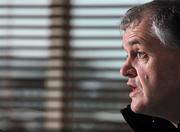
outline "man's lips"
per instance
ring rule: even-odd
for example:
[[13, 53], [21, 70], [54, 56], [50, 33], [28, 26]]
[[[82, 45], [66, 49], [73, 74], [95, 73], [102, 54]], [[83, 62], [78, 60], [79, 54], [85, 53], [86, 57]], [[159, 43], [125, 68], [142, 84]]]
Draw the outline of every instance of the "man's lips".
[[134, 91], [137, 87], [132, 85], [128, 85], [131, 91]]
[[131, 90], [129, 95], [131, 98], [135, 96], [139, 91], [139, 89], [136, 85], [128, 84], [127, 85], [129, 86], [130, 90]]
[[128, 86], [132, 91], [136, 89], [137, 87], [137, 85], [136, 84], [128, 83], [127, 84]]

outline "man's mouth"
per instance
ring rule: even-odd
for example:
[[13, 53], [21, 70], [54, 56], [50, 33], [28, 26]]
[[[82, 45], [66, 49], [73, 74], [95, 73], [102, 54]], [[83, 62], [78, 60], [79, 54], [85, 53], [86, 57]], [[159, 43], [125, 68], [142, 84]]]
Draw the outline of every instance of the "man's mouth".
[[136, 90], [138, 88], [135, 86], [129, 85], [129, 87], [131, 91], [129, 92], [132, 92]]
[[140, 91], [138, 87], [134, 85], [128, 85], [130, 89], [131, 90], [129, 96], [131, 97], [129, 98], [135, 97], [138, 93]]

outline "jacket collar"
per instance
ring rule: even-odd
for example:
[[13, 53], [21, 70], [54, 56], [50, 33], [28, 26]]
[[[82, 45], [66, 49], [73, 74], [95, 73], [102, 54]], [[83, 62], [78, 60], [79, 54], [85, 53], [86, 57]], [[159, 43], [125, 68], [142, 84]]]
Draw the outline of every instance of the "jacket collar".
[[178, 132], [178, 131], [180, 132], [180, 127], [179, 129], [175, 127], [172, 123], [164, 119], [156, 117], [149, 116], [147, 115], [134, 113], [131, 109], [129, 104], [127, 107], [127, 108], [121, 110], [121, 112], [124, 118], [132, 129], [136, 132]]

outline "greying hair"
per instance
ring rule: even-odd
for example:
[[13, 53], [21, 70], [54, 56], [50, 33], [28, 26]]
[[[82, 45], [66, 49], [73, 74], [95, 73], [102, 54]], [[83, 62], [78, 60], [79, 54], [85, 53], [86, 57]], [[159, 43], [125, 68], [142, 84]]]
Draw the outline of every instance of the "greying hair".
[[165, 46], [174, 49], [180, 48], [180, 0], [178, 3], [178, 0], [174, 1], [175, 0], [155, 0], [153, 1], [142, 5], [136, 6], [128, 10], [122, 19], [121, 24], [121, 29], [125, 30], [131, 26], [135, 26], [140, 23], [143, 19], [148, 19], [148, 20], [151, 24], [152, 34], [156, 36], [164, 45]]

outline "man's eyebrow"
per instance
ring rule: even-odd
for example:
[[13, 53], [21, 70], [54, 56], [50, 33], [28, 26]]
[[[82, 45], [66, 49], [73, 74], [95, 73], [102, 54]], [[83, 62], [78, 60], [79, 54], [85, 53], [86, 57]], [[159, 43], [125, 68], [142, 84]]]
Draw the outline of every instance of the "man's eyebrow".
[[139, 44], [137, 45], [141, 44], [139, 40], [137, 39], [131, 39], [133, 40], [128, 40], [128, 44], [132, 46], [135, 45]]

